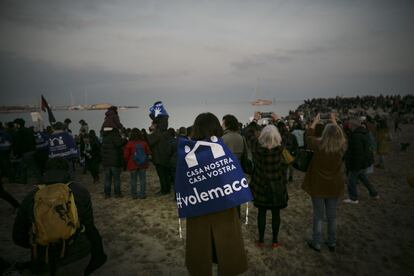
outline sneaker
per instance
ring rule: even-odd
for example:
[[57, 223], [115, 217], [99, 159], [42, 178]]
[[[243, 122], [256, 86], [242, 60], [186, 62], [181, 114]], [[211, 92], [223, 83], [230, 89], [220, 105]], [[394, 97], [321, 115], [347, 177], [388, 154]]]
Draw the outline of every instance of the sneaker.
[[281, 247], [281, 243], [280, 243], [276, 242], [278, 243], [272, 243], [271, 247], [274, 249], [280, 247]]
[[346, 199], [345, 200], [344, 198], [343, 203], [353, 204], [357, 204], [360, 202], [358, 200]]
[[311, 242], [313, 241], [307, 241], [307, 243], [309, 247], [310, 248], [315, 251], [318, 252], [322, 251], [319, 249], [321, 248], [316, 246]]
[[264, 242], [256, 241], [255, 242], [256, 247], [260, 248], [264, 248], [265, 246]]
[[330, 252], [335, 252], [336, 250], [336, 249], [335, 245], [329, 245], [329, 243], [327, 242], [325, 242], [325, 246], [326, 244]]

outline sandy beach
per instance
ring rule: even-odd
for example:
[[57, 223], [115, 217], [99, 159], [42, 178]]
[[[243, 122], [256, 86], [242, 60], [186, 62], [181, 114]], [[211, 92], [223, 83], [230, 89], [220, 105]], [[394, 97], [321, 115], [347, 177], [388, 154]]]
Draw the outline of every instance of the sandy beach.
[[[246, 204], [242, 208], [243, 218], [241, 222], [248, 259], [249, 270], [243, 275], [414, 275], [414, 188], [409, 186], [406, 181], [406, 176], [414, 174], [414, 144], [404, 152], [400, 151], [400, 142], [414, 142], [414, 125], [402, 125], [403, 131], [393, 135], [392, 150], [385, 158], [386, 169], [376, 169], [369, 177], [381, 196], [379, 200], [370, 199], [367, 190], [359, 185], [359, 205], [339, 204], [337, 218], [337, 249], [335, 253], [329, 252], [327, 247], [322, 247], [322, 252], [318, 253], [309, 249], [305, 241], [311, 237], [312, 221], [311, 200], [300, 187], [305, 174], [295, 171], [294, 182], [289, 184], [289, 192], [290, 198], [288, 207], [281, 212], [281, 225], [279, 239], [283, 246], [276, 249], [271, 249], [270, 213], [268, 217], [265, 240], [267, 247], [262, 249], [256, 247], [253, 242], [257, 239], [256, 208], [249, 204], [248, 224], [245, 223]], [[188, 275], [184, 262], [185, 248], [185, 220], [182, 221], [183, 239], [179, 238], [177, 209], [172, 194], [156, 198], [155, 193], [160, 189], [155, 170], [152, 166], [147, 173], [148, 198], [141, 200], [133, 200], [129, 195], [129, 173], [122, 172], [122, 190], [124, 197], [120, 199], [113, 198], [105, 200], [103, 194], [103, 175], [99, 184], [93, 184], [91, 176], [81, 174], [78, 168], [77, 180], [84, 184], [91, 193], [96, 224], [103, 238], [109, 261], [93, 275]], [[0, 199], [0, 256], [10, 262], [29, 260], [29, 251], [15, 246], [10, 238], [15, 215], [11, 206]], [[33, 185], [6, 183], [3, 187], [20, 201], [32, 189]]]

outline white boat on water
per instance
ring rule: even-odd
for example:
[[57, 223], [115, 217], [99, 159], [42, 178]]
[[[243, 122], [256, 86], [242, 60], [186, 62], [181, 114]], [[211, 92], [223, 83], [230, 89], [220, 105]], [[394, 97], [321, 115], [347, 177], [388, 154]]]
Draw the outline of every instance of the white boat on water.
[[256, 106], [268, 105], [272, 105], [273, 103], [273, 101], [271, 100], [261, 99], [257, 99], [253, 101], [252, 100], [251, 105]]

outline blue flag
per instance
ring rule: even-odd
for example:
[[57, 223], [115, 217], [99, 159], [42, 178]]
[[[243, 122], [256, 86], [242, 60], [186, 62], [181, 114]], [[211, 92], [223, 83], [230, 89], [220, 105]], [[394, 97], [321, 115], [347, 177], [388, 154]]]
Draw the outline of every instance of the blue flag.
[[154, 105], [149, 108], [149, 115], [151, 119], [157, 118], [159, 116], [169, 117], [169, 116], [162, 102], [160, 101], [156, 102], [155, 101]]
[[199, 216], [231, 208], [252, 200], [253, 198], [246, 179], [238, 160], [221, 140], [214, 136], [208, 141], [193, 141], [182, 138], [178, 140], [176, 177], [175, 182], [176, 195], [179, 218]]

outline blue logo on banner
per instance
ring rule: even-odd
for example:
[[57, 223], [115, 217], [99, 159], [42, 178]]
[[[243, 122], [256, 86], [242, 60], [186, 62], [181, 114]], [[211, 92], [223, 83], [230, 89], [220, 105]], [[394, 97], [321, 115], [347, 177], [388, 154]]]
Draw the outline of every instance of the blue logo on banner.
[[193, 141], [181, 138], [178, 141], [176, 174], [175, 185], [178, 211], [181, 218], [198, 216], [231, 208], [252, 200], [253, 198], [246, 179], [238, 160], [225, 145], [222, 140], [214, 136], [208, 141]]

